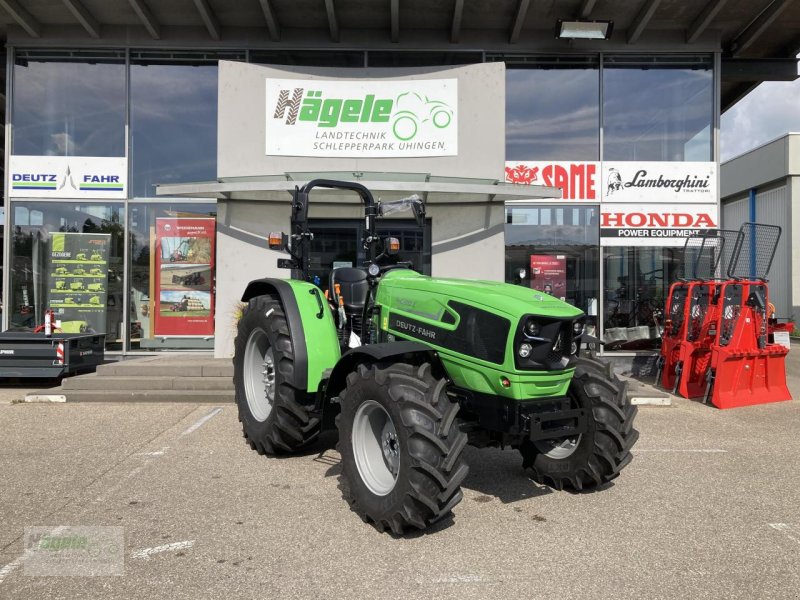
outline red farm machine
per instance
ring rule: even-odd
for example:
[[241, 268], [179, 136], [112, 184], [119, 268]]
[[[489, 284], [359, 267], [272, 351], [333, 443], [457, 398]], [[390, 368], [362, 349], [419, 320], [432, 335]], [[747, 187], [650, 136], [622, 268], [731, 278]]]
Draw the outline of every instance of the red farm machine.
[[789, 350], [787, 346], [773, 342], [774, 332], [786, 329], [786, 324], [778, 323], [774, 316], [774, 306], [770, 305], [767, 278], [781, 233], [781, 227], [746, 222], [738, 231], [712, 230], [687, 238], [684, 253], [684, 277], [670, 286], [656, 380], [663, 388], [688, 399], [700, 398], [722, 409], [789, 400], [791, 396], [786, 384], [785, 358]]

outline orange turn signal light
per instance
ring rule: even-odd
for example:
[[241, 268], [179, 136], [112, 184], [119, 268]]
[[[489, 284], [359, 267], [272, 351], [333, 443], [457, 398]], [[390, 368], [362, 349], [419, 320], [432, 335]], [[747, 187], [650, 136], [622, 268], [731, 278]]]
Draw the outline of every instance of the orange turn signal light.
[[269, 248], [274, 249], [278, 249], [282, 248], [284, 239], [283, 233], [279, 232], [270, 232], [268, 240]]

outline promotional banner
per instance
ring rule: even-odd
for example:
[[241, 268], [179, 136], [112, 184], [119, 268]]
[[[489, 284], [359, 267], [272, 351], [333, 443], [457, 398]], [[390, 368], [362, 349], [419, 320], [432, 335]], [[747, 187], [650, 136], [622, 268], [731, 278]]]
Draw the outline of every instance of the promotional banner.
[[207, 336], [214, 334], [214, 301], [213, 286], [215, 247], [215, 218], [157, 218], [156, 223], [156, 269], [154, 322], [154, 335]]
[[10, 175], [10, 197], [63, 198], [126, 198], [127, 176], [127, 159], [123, 157], [74, 157], [52, 156], [12, 156], [9, 161]]
[[600, 162], [539, 161], [512, 161], [506, 162], [505, 173], [505, 181], [509, 183], [552, 186], [562, 188], [562, 198], [566, 200], [592, 202], [600, 202]]
[[530, 286], [531, 288], [565, 300], [566, 294], [566, 255], [530, 255]]
[[717, 228], [719, 224], [718, 206], [714, 204], [704, 204], [664, 205], [660, 206], [621, 204], [602, 204], [600, 222], [601, 246], [628, 246], [635, 245], [658, 246], [683, 246], [686, 238], [700, 230]]
[[626, 162], [604, 161], [601, 166], [603, 179], [601, 193], [603, 202], [624, 203], [715, 203], [718, 196], [716, 166], [716, 162]]
[[389, 81], [381, 80], [335, 80], [266, 79], [266, 155], [318, 157], [406, 157], [449, 156], [458, 155], [458, 98], [457, 79]]
[[66, 333], [106, 333], [106, 311], [108, 292], [108, 263], [111, 234], [81, 233], [51, 233], [47, 272], [48, 292], [48, 306], [54, 310], [56, 319], [61, 321], [60, 329]]

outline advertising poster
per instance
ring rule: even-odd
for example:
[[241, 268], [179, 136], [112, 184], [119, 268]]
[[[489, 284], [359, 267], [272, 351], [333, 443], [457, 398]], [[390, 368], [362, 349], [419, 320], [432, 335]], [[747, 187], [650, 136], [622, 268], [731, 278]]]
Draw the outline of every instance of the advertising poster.
[[371, 80], [336, 80], [266, 79], [266, 155], [322, 157], [403, 157], [454, 156], [458, 154], [458, 96], [457, 79], [407, 80], [403, 81]]
[[83, 233], [51, 233], [50, 240], [49, 263], [47, 272], [49, 307], [54, 310], [56, 319], [61, 321], [61, 330], [65, 333], [106, 333], [106, 311], [108, 292], [108, 266], [110, 239], [110, 234]]
[[556, 297], [562, 300], [566, 298], [566, 255], [530, 255], [530, 287], [538, 291], [543, 292]]
[[213, 292], [215, 245], [215, 218], [157, 218], [156, 223], [156, 281], [155, 286], [154, 335], [205, 336], [214, 335], [214, 296]]

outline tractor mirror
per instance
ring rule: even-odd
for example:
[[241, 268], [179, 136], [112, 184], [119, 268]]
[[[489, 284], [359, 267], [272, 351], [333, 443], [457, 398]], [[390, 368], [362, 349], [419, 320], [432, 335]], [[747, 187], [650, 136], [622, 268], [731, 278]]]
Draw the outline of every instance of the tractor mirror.
[[412, 205], [413, 212], [415, 217], [416, 223], [419, 228], [423, 228], [425, 224], [425, 206], [421, 200], [415, 200]]
[[270, 232], [268, 240], [269, 249], [282, 251], [286, 249], [287, 241], [287, 237], [285, 233], [279, 232]]
[[384, 250], [386, 254], [392, 256], [397, 255], [400, 250], [400, 243], [398, 239], [393, 237], [387, 237], [384, 241]]

